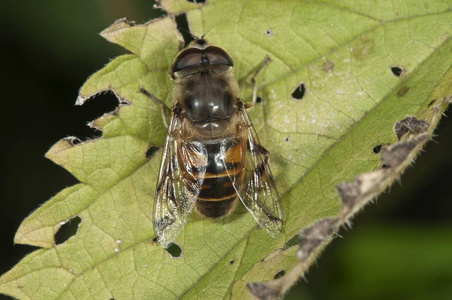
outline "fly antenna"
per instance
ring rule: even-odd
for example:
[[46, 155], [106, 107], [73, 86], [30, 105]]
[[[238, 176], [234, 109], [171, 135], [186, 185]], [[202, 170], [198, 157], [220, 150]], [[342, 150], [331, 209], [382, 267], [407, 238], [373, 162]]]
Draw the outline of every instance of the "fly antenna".
[[205, 39], [203, 38], [208, 34], [206, 33], [210, 32], [210, 30], [216, 25], [212, 25], [201, 37], [201, 39]]

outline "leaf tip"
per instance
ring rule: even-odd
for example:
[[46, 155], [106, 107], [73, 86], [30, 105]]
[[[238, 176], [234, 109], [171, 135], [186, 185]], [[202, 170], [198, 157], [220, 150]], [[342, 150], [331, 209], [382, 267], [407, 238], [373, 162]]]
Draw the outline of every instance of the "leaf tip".
[[111, 38], [114, 33], [120, 30], [129, 28], [135, 26], [135, 22], [133, 21], [129, 21], [125, 18], [119, 18], [121, 19], [117, 19], [114, 23], [104, 30], [100, 32], [100, 35], [104, 38], [111, 42]]
[[14, 244], [26, 244], [39, 247], [45, 248], [49, 248], [53, 247], [54, 243], [54, 231], [52, 227], [42, 227], [42, 224], [34, 222], [23, 222], [20, 226], [16, 233], [14, 237]]
[[68, 137], [62, 139], [52, 146], [45, 155], [45, 157], [49, 159], [58, 164], [61, 164], [59, 157], [59, 154], [73, 147], [76, 143], [80, 143], [81, 141], [76, 137], [72, 136], [68, 136]]
[[84, 97], [80, 95], [79, 95], [76, 100], [75, 104], [76, 106], [80, 106], [84, 104], [89, 98], [90, 97]]

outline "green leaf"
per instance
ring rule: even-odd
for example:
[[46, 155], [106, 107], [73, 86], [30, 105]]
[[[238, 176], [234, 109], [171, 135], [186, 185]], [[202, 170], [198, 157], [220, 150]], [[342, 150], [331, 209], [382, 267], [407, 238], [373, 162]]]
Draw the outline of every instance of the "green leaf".
[[[431, 134], [448, 103], [442, 99], [452, 96], [452, 73], [451, 4], [445, 1], [396, 1], [362, 5], [355, 2], [318, 1], [314, 2], [256, 0], [247, 2], [209, 1], [204, 5], [165, 0], [160, 3], [171, 15], [136, 27], [125, 21], [117, 22], [101, 34], [104, 38], [125, 48], [132, 53], [118, 57], [88, 79], [81, 89], [77, 105], [103, 91], [112, 90], [120, 100], [119, 109], [96, 120], [91, 125], [103, 131], [103, 137], [74, 145], [72, 138], [61, 140], [48, 151], [47, 157], [71, 172], [81, 183], [62, 191], [24, 220], [16, 235], [15, 242], [43, 247], [28, 256], [0, 278], [0, 292], [19, 298], [50, 299], [112, 298], [116, 299], [225, 298], [242, 298], [247, 295], [246, 282], [272, 280], [277, 272], [295, 265], [294, 247], [283, 250], [285, 244], [301, 230], [319, 219], [338, 214], [341, 204], [334, 186], [380, 166], [379, 156], [371, 152], [376, 145], [395, 143], [394, 124], [408, 115], [425, 120]], [[220, 220], [209, 220], [193, 215], [176, 241], [182, 249], [181, 258], [174, 258], [153, 241], [152, 216], [153, 195], [161, 151], [147, 159], [146, 153], [150, 146], [162, 147], [165, 135], [160, 107], [137, 91], [142, 86], [170, 106], [172, 102], [170, 77], [166, 74], [183, 41], [172, 16], [185, 10], [191, 30], [199, 36], [205, 33], [212, 44], [222, 47], [231, 54], [235, 64], [235, 75], [241, 87], [241, 98], [251, 101], [250, 77], [268, 54], [273, 61], [258, 75], [260, 103], [249, 111], [263, 145], [271, 151], [271, 165], [281, 195], [285, 222], [283, 233], [275, 239], [258, 229], [252, 217], [240, 206], [230, 217]], [[63, 244], [54, 245], [54, 235], [62, 224], [77, 216], [82, 220], [77, 233]], [[290, 96], [301, 82], [306, 90], [300, 101]], [[398, 78], [390, 69], [396, 66], [404, 71]]]

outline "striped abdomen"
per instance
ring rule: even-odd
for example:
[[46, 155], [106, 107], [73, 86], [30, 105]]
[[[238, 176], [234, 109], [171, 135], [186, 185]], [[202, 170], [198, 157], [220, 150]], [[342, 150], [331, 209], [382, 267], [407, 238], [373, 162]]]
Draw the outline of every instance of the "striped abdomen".
[[[234, 209], [237, 198], [236, 188], [239, 188], [244, 175], [244, 171], [246, 144], [242, 139], [236, 138], [223, 138], [225, 139], [210, 140], [201, 142], [207, 150], [207, 166], [202, 186], [196, 204], [196, 210], [202, 215], [209, 218], [218, 218], [226, 215]], [[235, 179], [235, 189], [231, 180], [231, 177]]]

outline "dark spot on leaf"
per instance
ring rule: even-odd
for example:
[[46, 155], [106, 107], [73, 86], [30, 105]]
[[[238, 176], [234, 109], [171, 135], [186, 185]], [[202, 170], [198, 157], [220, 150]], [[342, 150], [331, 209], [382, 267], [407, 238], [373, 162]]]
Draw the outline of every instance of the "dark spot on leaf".
[[170, 256], [174, 258], [178, 258], [181, 257], [182, 251], [181, 247], [175, 243], [171, 243], [167, 246], [169, 247], [164, 248], [170, 255]]
[[368, 58], [368, 56], [374, 52], [374, 41], [372, 38], [364, 36], [352, 43], [351, 48], [350, 50], [354, 58], [358, 60], [363, 60], [367, 58]]
[[262, 101], [262, 97], [261, 96], [257, 96], [256, 101], [256, 103], [261, 103]]
[[428, 105], [428, 107], [431, 107], [436, 101], [436, 99], [434, 99], [430, 101]]
[[268, 37], [272, 36], [273, 33], [271, 29], [267, 29], [265, 33], [266, 36]]
[[289, 141], [289, 137], [286, 137], [285, 140], [285, 142], [288, 142]]
[[373, 146], [372, 153], [376, 154], [380, 153], [382, 146], [380, 143], [379, 145], [378, 145], [374, 147]]
[[197, 4], [204, 3], [207, 1], [205, 0], [185, 0], [188, 2]]
[[391, 69], [392, 74], [397, 77], [400, 77], [404, 75], [405, 71], [403, 67], [397, 66], [392, 66]]
[[281, 270], [275, 274], [274, 279], [278, 279], [285, 275], [286, 271], [285, 273], [285, 270]]
[[332, 61], [328, 60], [327, 61], [323, 63], [322, 67], [323, 71], [328, 72], [332, 71], [334, 68], [334, 63]]
[[397, 93], [396, 92], [397, 97], [401, 98], [402, 97], [410, 90], [410, 87], [406, 86], [402, 87], [401, 89], [399, 89]]
[[286, 242], [283, 248], [284, 250], [289, 248], [293, 246], [298, 244], [298, 234], [294, 236]]
[[152, 157], [160, 148], [155, 146], [150, 146], [146, 152], [146, 158], [148, 158], [148, 159]]
[[230, 265], [233, 265], [235, 262], [234, 258], [233, 260], [232, 258], [229, 262]]
[[402, 136], [409, 132], [416, 134], [418, 134], [424, 132], [428, 129], [428, 124], [426, 121], [422, 120], [418, 120], [416, 117], [406, 116], [403, 120], [399, 121], [394, 124], [393, 130], [399, 140], [400, 140]]
[[81, 223], [81, 219], [79, 216], [75, 216], [68, 221], [63, 224], [58, 230], [55, 235], [55, 243], [56, 245], [61, 244], [68, 240], [68, 239], [76, 234], [80, 223]]
[[291, 95], [293, 99], [297, 100], [301, 100], [304, 96], [306, 91], [304, 83], [300, 83], [294, 90]]

